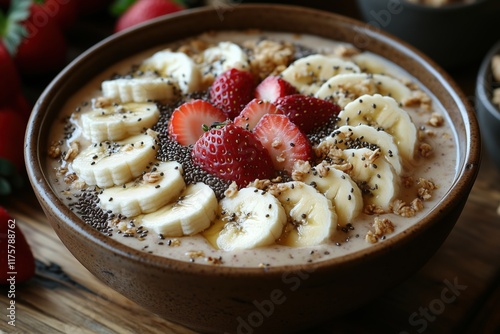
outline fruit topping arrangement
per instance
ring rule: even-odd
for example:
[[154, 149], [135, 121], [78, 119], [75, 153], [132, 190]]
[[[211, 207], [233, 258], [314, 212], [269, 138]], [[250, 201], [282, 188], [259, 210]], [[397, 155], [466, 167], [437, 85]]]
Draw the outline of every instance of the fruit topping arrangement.
[[[74, 112], [69, 120], [82, 129], [82, 136], [70, 134], [66, 144], [54, 141], [48, 155], [65, 163], [58, 169], [75, 191], [87, 191], [95, 200], [76, 205], [83, 213], [88, 205], [98, 206], [103, 221], [98, 224], [109, 234], [131, 224], [136, 228], [124, 233], [144, 240], [149, 229], [162, 237], [180, 237], [200, 234], [216, 249], [226, 250], [247, 249], [277, 244], [293, 247], [306, 247], [330, 242], [339, 229], [352, 227], [360, 214], [373, 215], [394, 214], [407, 217], [415, 216], [434, 187], [434, 182], [426, 181], [426, 192], [419, 188], [411, 204], [401, 200], [402, 189], [414, 187], [414, 167], [423, 159], [432, 156], [432, 146], [425, 142], [407, 109], [430, 112], [430, 99], [413, 85], [373, 69], [384, 69], [380, 63], [351, 50], [352, 56], [312, 53], [267, 68], [265, 73], [254, 71], [266, 66], [255, 66], [256, 50], [228, 41], [213, 43], [195, 40], [185, 52], [169, 49], [158, 51], [135, 66], [131, 72], [102, 82], [101, 96], [94, 97], [90, 110]], [[384, 220], [385, 231], [393, 231], [392, 223]], [[366, 238], [376, 241], [383, 233]]]

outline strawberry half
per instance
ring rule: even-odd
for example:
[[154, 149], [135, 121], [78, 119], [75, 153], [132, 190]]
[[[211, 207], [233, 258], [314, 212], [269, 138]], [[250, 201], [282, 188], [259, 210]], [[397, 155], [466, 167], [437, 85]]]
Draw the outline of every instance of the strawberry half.
[[299, 160], [307, 161], [312, 158], [312, 149], [309, 140], [301, 131], [287, 116], [277, 114], [273, 115], [269, 114], [263, 116], [255, 128], [254, 133], [256, 137], [268, 151], [271, 156], [274, 168], [278, 170], [285, 170], [291, 175], [293, 168], [295, 162]]
[[249, 102], [241, 112], [234, 120], [234, 124], [243, 128], [247, 130], [252, 131], [257, 124], [260, 120], [265, 114], [283, 114], [283, 112], [275, 106], [275, 105], [268, 101], [263, 101], [259, 99], [254, 99]]
[[204, 134], [195, 144], [193, 148], [193, 162], [204, 170], [224, 180], [233, 181], [240, 187], [245, 187], [248, 183], [258, 179], [268, 179], [273, 177], [274, 171], [269, 153], [255, 137], [254, 134], [246, 130], [231, 123], [230, 123], [221, 128], [214, 128]]
[[265, 101], [269, 101], [274, 103], [277, 99], [281, 97], [298, 93], [295, 87], [285, 80], [277, 76], [269, 76], [260, 83], [256, 88], [255, 93], [255, 97]]
[[336, 117], [340, 111], [340, 107], [338, 105], [331, 102], [310, 96], [299, 94], [294, 94], [278, 98], [274, 104], [286, 114], [291, 121], [297, 125], [304, 133], [308, 133], [315, 128], [325, 124], [327, 122], [333, 117]]
[[193, 144], [204, 134], [204, 126], [209, 126], [216, 122], [222, 122], [226, 120], [226, 116], [224, 112], [207, 101], [197, 99], [183, 104], [174, 110], [171, 117], [168, 129], [169, 135], [180, 144], [185, 146]]
[[254, 97], [255, 83], [255, 79], [252, 73], [233, 68], [224, 72], [217, 76], [210, 88], [210, 99], [213, 104], [221, 109], [226, 113], [228, 118], [232, 120], [239, 115], [241, 111]]
[[[22, 232], [16, 222], [3, 207], [0, 207], [0, 284], [10, 284], [12, 277], [16, 283], [21, 283], [33, 277], [35, 272], [35, 263], [33, 253]], [[11, 259], [15, 259], [14, 263]], [[16, 274], [8, 274], [12, 272]]]

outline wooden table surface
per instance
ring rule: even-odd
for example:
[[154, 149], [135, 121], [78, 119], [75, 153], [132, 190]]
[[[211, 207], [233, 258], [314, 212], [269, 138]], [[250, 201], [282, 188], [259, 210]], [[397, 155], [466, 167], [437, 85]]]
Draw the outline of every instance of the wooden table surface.
[[[421, 270], [385, 295], [349, 315], [317, 326], [306, 333], [500, 333], [500, 171], [493, 166], [488, 154], [484, 153], [480, 172], [463, 212], [451, 234], [439, 250]], [[16, 287], [16, 328], [8, 326], [6, 316], [9, 301], [6, 288], [0, 289], [0, 330], [9, 333], [194, 333], [190, 330], [161, 319], [107, 287], [86, 270], [71, 254], [59, 240], [46, 219], [31, 190], [28, 186], [24, 191], [1, 202], [10, 212], [23, 231], [35, 254], [37, 265], [36, 276], [25, 284]], [[110, 33], [112, 22], [105, 17], [97, 24], [92, 23], [90, 19], [84, 17], [69, 33], [68, 38], [71, 44], [70, 59]], [[479, 63], [450, 72], [473, 103], [475, 78]], [[49, 78], [36, 80], [26, 80], [25, 90], [30, 100], [35, 101]], [[353, 15], [352, 8], [348, 8], [344, 14]]]

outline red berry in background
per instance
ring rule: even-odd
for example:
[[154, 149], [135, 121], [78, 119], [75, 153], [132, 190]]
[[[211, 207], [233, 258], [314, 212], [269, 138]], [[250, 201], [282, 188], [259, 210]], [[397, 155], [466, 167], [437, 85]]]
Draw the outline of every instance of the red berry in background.
[[213, 104], [223, 110], [226, 114], [228, 118], [232, 120], [239, 115], [243, 108], [254, 98], [255, 82], [255, 78], [252, 73], [233, 68], [224, 72], [217, 76], [210, 88], [210, 99]]
[[20, 92], [21, 88], [21, 81], [13, 60], [2, 42], [0, 40], [0, 105], [4, 105]]
[[117, 32], [133, 26], [147, 21], [154, 18], [180, 11], [185, 8], [171, 0], [139, 0], [128, 8], [125, 12], [118, 20], [115, 26], [115, 32]]
[[[35, 275], [35, 262], [33, 254], [30, 247], [25, 238], [16, 220], [12, 218], [4, 208], [0, 206], [0, 284], [16, 284], [25, 282]], [[11, 259], [15, 259], [14, 263]]]
[[69, 29], [75, 22], [77, 18], [78, 8], [78, 0], [45, 0], [41, 1], [36, 1], [42, 8], [51, 18], [57, 22], [61, 29]]
[[52, 19], [43, 9], [40, 5], [35, 4], [30, 7], [30, 17], [22, 23], [27, 28], [28, 35], [21, 43], [18, 48], [14, 58], [15, 62], [22, 73], [29, 75], [45, 74], [59, 70], [65, 65], [67, 48], [63, 33], [57, 22]]
[[26, 117], [12, 106], [0, 106], [0, 157], [10, 161], [20, 170], [24, 170], [24, 138], [26, 127]]
[[231, 123], [219, 128], [214, 128], [204, 134], [195, 144], [193, 148], [193, 161], [204, 170], [224, 180], [233, 181], [240, 187], [245, 187], [248, 183], [258, 179], [268, 179], [273, 177], [274, 169], [268, 152], [256, 138], [252, 133]]

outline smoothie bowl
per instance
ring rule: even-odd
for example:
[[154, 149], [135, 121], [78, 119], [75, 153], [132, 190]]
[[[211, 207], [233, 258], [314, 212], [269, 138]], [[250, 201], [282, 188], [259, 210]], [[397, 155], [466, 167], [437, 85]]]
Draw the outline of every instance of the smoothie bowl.
[[197, 9], [149, 23], [103, 41], [74, 61], [50, 84], [35, 107], [27, 132], [26, 159], [33, 188], [56, 233], [76, 258], [98, 278], [136, 303], [169, 320], [203, 332], [297, 331], [350, 311], [383, 294], [420, 268], [440, 246], [460, 215], [478, 171], [480, 147], [477, 123], [465, 98], [448, 76], [423, 56], [397, 40], [353, 20], [330, 13], [290, 6], [264, 5], [240, 5], [224, 12], [211, 8]]

